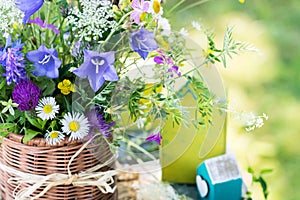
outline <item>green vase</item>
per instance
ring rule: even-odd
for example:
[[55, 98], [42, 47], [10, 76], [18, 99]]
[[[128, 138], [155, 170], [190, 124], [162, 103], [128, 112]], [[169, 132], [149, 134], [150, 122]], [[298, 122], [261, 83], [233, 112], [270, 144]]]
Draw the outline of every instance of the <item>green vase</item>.
[[[162, 180], [175, 183], [185, 183], [192, 184], [196, 182], [196, 172], [197, 168], [202, 162], [208, 158], [224, 154], [226, 150], [226, 114], [221, 112], [218, 110], [213, 111], [212, 125], [200, 126], [198, 129], [192, 124], [188, 126], [182, 125], [173, 125], [171, 121], [167, 122], [164, 128], [164, 132], [162, 144], [160, 151], [160, 162], [162, 169]], [[182, 96], [182, 106], [187, 107], [191, 107], [197, 103], [194, 93], [187, 82], [177, 93]], [[221, 88], [209, 88], [224, 99], [225, 95]], [[191, 118], [195, 117], [195, 107], [188, 110]]]

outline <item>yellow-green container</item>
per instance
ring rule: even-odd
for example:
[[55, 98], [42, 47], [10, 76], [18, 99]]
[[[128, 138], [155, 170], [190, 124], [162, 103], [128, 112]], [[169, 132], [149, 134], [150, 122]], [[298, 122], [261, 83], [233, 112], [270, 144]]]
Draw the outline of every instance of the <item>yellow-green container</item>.
[[[218, 109], [213, 111], [212, 125], [200, 127], [198, 130], [192, 125], [187, 126], [183, 125], [173, 127], [171, 121], [167, 122], [164, 128], [164, 132], [160, 154], [160, 161], [162, 169], [162, 180], [165, 181], [177, 183], [195, 183], [196, 179], [196, 169], [205, 159], [223, 154], [225, 153], [226, 149], [226, 114], [221, 112]], [[194, 94], [188, 83], [179, 90], [178, 95], [182, 97], [182, 107], [190, 107], [189, 111], [191, 118], [195, 117], [195, 110], [196, 100]], [[225, 98], [225, 95], [223, 91], [223, 87], [219, 88], [211, 88], [215, 94], [220, 94], [221, 98]]]

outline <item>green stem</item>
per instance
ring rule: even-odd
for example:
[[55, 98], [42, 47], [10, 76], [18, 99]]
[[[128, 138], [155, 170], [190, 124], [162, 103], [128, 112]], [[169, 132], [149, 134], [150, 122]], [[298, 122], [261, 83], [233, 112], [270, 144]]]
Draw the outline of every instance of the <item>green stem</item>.
[[140, 151], [150, 158], [150, 159], [155, 160], [157, 159], [151, 154], [143, 148], [140, 146], [131, 141], [132, 140], [126, 139], [126, 143], [127, 142], [129, 146], [133, 147], [138, 150]]
[[[123, 22], [131, 13], [132, 12], [129, 12], [125, 14], [120, 20], [116, 26], [117, 27], [119, 27]], [[110, 39], [116, 31], [115, 29], [113, 32], [112, 30], [106, 39], [102, 44], [103, 48], [106, 44]]]
[[[65, 18], [63, 18], [63, 19], [60, 23], [58, 27], [59, 31], [60, 29], [63, 24], [65, 20]], [[51, 44], [53, 44], [57, 36], [57, 34], [54, 34], [54, 35], [50, 43]], [[63, 34], [62, 31], [60, 34], [64, 35]]]
[[[30, 24], [30, 30], [32, 34], [34, 40], [35, 36], [34, 29], [33, 28], [33, 24]], [[37, 44], [34, 44], [33, 40], [29, 39], [29, 40], [32, 44], [33, 46], [37, 48]]]
[[181, 5], [187, 0], [182, 0], [179, 2], [174, 6], [167, 12], [166, 16], [168, 16]]
[[196, 1], [196, 2], [189, 5], [179, 11], [178, 12], [178, 13], [183, 12], [184, 12], [190, 9], [198, 6], [211, 0], [202, 0], [200, 1]]
[[[198, 70], [198, 68], [203, 66], [209, 63], [207, 62], [209, 61], [206, 61], [196, 67], [194, 67], [190, 70], [181, 75], [182, 78], [183, 77], [187, 75], [188, 75], [188, 74], [193, 72], [197, 70]], [[176, 77], [175, 79], [179, 79], [180, 77]]]
[[[45, 19], [46, 23], [51, 23], [49, 21], [51, 12], [53, 11], [51, 11], [51, 7], [50, 3], [48, 4], [47, 15]], [[50, 30], [48, 30], [50, 29], [46, 30], [45, 37], [45, 41], [49, 41], [48, 38], [48, 34]]]

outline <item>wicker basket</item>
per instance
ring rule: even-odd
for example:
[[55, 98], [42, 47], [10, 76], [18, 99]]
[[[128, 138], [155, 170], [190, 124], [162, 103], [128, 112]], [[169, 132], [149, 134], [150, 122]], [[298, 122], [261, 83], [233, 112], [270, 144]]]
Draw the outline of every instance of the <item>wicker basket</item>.
[[[34, 139], [26, 144], [21, 144], [22, 136], [14, 134], [10, 134], [8, 137], [4, 138], [0, 151], [0, 161], [5, 165], [23, 172], [40, 175], [47, 175], [55, 173], [67, 174], [67, 165], [72, 156], [82, 147], [83, 143], [79, 141], [74, 141], [70, 142], [66, 141], [55, 147], [47, 145], [44, 139]], [[81, 187], [70, 185], [60, 185], [50, 189], [46, 194], [38, 200], [85, 200], [89, 199], [98, 200], [110, 200], [117, 199], [117, 192], [114, 193], [104, 194], [95, 186], [89, 186]], [[103, 140], [102, 142], [95, 144], [89, 144], [74, 160], [70, 168], [72, 174], [88, 169], [104, 162], [111, 157], [111, 153], [106, 142]], [[15, 176], [1, 171], [0, 178], [0, 193], [3, 199], [8, 200], [13, 200], [13, 192], [17, 186], [17, 183], [8, 183], [7, 180]], [[101, 169], [101, 171], [105, 171], [111, 168], [113, 166], [108, 166]], [[22, 184], [18, 189], [18, 190], [28, 186], [28, 184]], [[42, 187], [33, 193], [35, 195], [42, 191]]]
[[[4, 172], [0, 169], [0, 200], [1, 200], [1, 197], [4, 196], [4, 186], [3, 181], [4, 177], [3, 176]], [[3, 163], [2, 154], [2, 148], [0, 145], [0, 163]]]

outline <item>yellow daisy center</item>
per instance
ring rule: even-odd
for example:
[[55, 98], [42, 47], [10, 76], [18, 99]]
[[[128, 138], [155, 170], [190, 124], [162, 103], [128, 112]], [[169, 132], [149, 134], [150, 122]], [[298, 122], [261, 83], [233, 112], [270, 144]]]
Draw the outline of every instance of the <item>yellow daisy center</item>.
[[49, 134], [50, 138], [51, 138], [53, 139], [58, 138], [59, 133], [60, 132], [54, 131]]
[[161, 6], [159, 1], [158, 0], [154, 0], [153, 5], [153, 9], [156, 14], [158, 14], [160, 12]]
[[47, 104], [48, 105], [45, 105], [43, 109], [44, 113], [49, 114], [51, 113], [53, 109], [51, 105]]
[[79, 123], [75, 121], [71, 121], [73, 122], [70, 122], [69, 127], [70, 130], [74, 132], [78, 131], [80, 127]]

